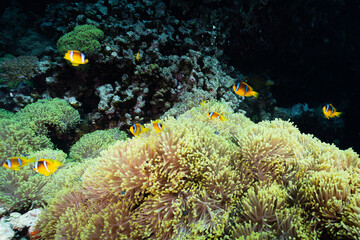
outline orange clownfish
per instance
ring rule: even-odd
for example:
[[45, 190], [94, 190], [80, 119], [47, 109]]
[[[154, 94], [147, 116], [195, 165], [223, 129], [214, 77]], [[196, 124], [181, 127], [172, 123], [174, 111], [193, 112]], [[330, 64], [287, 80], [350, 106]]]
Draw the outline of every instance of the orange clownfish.
[[337, 112], [335, 108], [334, 108], [332, 104], [328, 104], [322, 108], [324, 114], [327, 119], [331, 118], [338, 117], [341, 115], [341, 112]]
[[133, 124], [130, 128], [130, 131], [134, 136], [139, 137], [139, 134], [146, 132], [150, 131], [149, 130], [149, 129], [144, 127], [144, 126], [137, 123]]
[[79, 66], [80, 64], [84, 64], [88, 63], [88, 59], [86, 59], [84, 54], [78, 51], [74, 50], [68, 50], [67, 54], [66, 52], [64, 58], [72, 63], [73, 66]]
[[46, 176], [48, 176], [56, 171], [59, 166], [64, 165], [61, 162], [55, 159], [56, 160], [46, 159], [39, 159], [36, 163], [35, 161], [34, 170], [35, 171]]
[[225, 117], [216, 112], [210, 112], [206, 115], [210, 117], [210, 119], [214, 119], [217, 118], [221, 120], [222, 121], [226, 121], [229, 119], [223, 118]]
[[153, 125], [156, 132], [157, 133], [161, 132], [163, 130], [164, 126], [165, 125], [161, 124], [159, 120], [154, 121], [156, 122], [152, 122]]
[[138, 53], [134, 55], [135, 59], [135, 60], [140, 61], [140, 59], [142, 59], [139, 52]]
[[9, 159], [4, 162], [3, 167], [7, 168], [8, 169], [16, 170], [16, 171], [20, 170], [20, 168], [25, 166], [29, 164], [30, 163], [35, 162], [35, 158], [25, 159], [27, 158], [21, 157], [13, 157]]
[[259, 93], [254, 91], [253, 91], [252, 87], [250, 87], [247, 83], [243, 82], [238, 82], [237, 84], [233, 86], [233, 89], [237, 95], [248, 97], [253, 96], [257, 98]]

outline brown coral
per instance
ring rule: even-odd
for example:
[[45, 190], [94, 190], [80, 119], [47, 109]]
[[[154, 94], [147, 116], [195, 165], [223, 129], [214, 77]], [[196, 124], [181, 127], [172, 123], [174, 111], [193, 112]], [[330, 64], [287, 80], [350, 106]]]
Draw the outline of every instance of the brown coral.
[[39, 68], [39, 62], [37, 56], [20, 56], [18, 57], [11, 57], [3, 59], [0, 63], [0, 69], [2, 72], [0, 75], [1, 81], [6, 83], [8, 87], [12, 88], [16, 88], [22, 82], [30, 84], [30, 80], [35, 76]]

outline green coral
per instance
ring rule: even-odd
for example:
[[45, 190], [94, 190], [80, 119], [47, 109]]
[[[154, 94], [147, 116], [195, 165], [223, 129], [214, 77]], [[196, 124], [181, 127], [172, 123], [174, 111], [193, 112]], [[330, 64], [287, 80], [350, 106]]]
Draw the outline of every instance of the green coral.
[[98, 130], [94, 132], [86, 134], [83, 136], [71, 147], [69, 157], [74, 161], [83, 161], [100, 156], [100, 152], [105, 149], [111, 144], [118, 140], [126, 140], [128, 135], [124, 132], [117, 129], [110, 129], [108, 130]]
[[[303, 134], [289, 122], [280, 120], [264, 121], [257, 124], [253, 123], [242, 114], [233, 112], [226, 104], [213, 101], [194, 108], [175, 118], [170, 117], [161, 121], [165, 128], [157, 134], [150, 124], [144, 124], [152, 130], [138, 137], [116, 142], [101, 153], [100, 157], [89, 159], [81, 163], [87, 166], [85, 172], [73, 172], [79, 175], [80, 183], [74, 188], [68, 186], [59, 192], [59, 197], [54, 197], [40, 217], [41, 236], [45, 239], [66, 239], [70, 237], [81, 239], [319, 239], [322, 235], [340, 239], [348, 237], [357, 238], [359, 226], [359, 195], [360, 183], [359, 156], [351, 150], [342, 151], [334, 146], [323, 143], [312, 136]], [[224, 122], [218, 119], [211, 119], [205, 114], [215, 110], [229, 119]]]
[[[29, 105], [14, 115], [5, 111], [1, 111], [0, 124], [0, 157], [1, 163], [8, 158], [27, 154], [26, 156], [31, 157], [49, 159], [57, 159], [62, 162], [65, 162], [67, 154], [60, 150], [53, 150], [53, 144], [47, 136], [51, 127], [58, 133], [62, 133], [74, 126], [79, 122], [80, 118], [79, 113], [69, 105], [66, 101], [58, 99], [45, 99]], [[70, 183], [68, 179], [74, 179], [79, 176], [71, 177], [68, 174], [59, 174], [67, 177], [57, 177], [57, 174], [64, 172], [71, 168], [71, 173], [76, 172], [73, 167], [60, 168], [52, 175], [52, 179], [56, 178], [60, 181], [49, 181], [50, 178], [44, 176], [37, 173], [32, 169], [33, 163], [16, 171], [2, 167], [0, 169], [0, 202], [10, 209], [14, 209], [20, 211], [36, 207], [43, 207], [46, 202], [53, 197], [56, 192], [66, 186], [74, 186], [73, 182]]]
[[[49, 177], [37, 173], [33, 170], [34, 164], [30, 163], [29, 165], [24, 167], [17, 171], [0, 167], [0, 202], [9, 209], [24, 212], [32, 208], [45, 207], [46, 203], [51, 202], [58, 193], [60, 191], [65, 191], [65, 189], [73, 189], [81, 184], [80, 178], [88, 165], [68, 163], [62, 166]], [[66, 162], [66, 153], [60, 150], [47, 149], [43, 149], [39, 151], [32, 152], [28, 157], [34, 157], [37, 159], [57, 159], [62, 162]]]
[[0, 160], [4, 160], [9, 157], [18, 156], [22, 154], [27, 154], [45, 148], [52, 148], [53, 145], [47, 135], [50, 129], [60, 134], [75, 126], [80, 121], [80, 116], [76, 109], [71, 107], [69, 103], [64, 100], [56, 99], [43, 99], [31, 104], [30, 104], [15, 114], [9, 114], [5, 112], [0, 119]]
[[46, 134], [49, 132], [49, 128], [54, 128], [56, 132], [61, 134], [78, 124], [80, 120], [80, 115], [67, 101], [56, 98], [52, 99], [41, 99], [34, 103], [28, 105], [21, 110], [16, 114], [19, 120], [25, 122], [39, 134]]
[[5, 119], [3, 118], [7, 119], [11, 118], [15, 116], [15, 114], [11, 112], [4, 109], [0, 109], [0, 119]]
[[64, 55], [68, 50], [76, 50], [81, 52], [85, 54], [85, 56], [90, 56], [98, 53], [101, 48], [101, 44], [100, 44], [99, 40], [103, 39], [104, 35], [103, 31], [99, 29], [92, 25], [79, 25], [74, 28], [74, 30], [66, 34], [59, 39], [57, 43], [57, 48], [60, 55]]
[[67, 155], [66, 153], [61, 150], [57, 149], [46, 148], [35, 152], [32, 152], [29, 156], [29, 158], [31, 158], [35, 157], [36, 160], [41, 159], [50, 159], [54, 160], [56, 159], [61, 162], [63, 163], [66, 161]]
[[45, 202], [43, 198], [43, 187], [48, 183], [48, 179], [46, 179], [33, 171], [29, 166], [25, 166], [21, 171], [15, 171], [0, 167], [0, 193], [0, 202], [5, 205], [8, 209], [12, 209], [18, 211], [25, 211], [32, 208], [45, 207]]
[[0, 119], [0, 162], [10, 157], [19, 156], [23, 154], [28, 154], [31, 152], [39, 150], [43, 148], [52, 148], [53, 146], [49, 138], [45, 135], [37, 134], [33, 129], [23, 122], [18, 120], [17, 118], [13, 118], [9, 119]]

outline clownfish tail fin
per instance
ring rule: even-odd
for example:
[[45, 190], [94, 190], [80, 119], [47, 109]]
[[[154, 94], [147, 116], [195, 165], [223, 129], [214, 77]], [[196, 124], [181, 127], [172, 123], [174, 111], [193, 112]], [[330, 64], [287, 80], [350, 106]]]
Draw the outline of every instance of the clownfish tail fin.
[[27, 159], [27, 162], [32, 163], [32, 162], [36, 162], [36, 157], [32, 157], [32, 158]]
[[59, 161], [56, 159], [55, 158], [54, 163], [56, 166], [60, 166], [64, 164], [63, 163]]
[[254, 91], [253, 92], [253, 96], [256, 98], [258, 98], [259, 93]]

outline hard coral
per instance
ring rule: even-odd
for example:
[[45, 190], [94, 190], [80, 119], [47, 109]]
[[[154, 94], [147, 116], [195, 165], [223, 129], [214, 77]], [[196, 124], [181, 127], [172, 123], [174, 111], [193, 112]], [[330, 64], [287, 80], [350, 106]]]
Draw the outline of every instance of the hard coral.
[[8, 57], [1, 60], [0, 65], [0, 82], [4, 83], [10, 88], [14, 88], [18, 87], [21, 83], [25, 83], [29, 85], [32, 84], [31, 80], [36, 74], [39, 69], [39, 62], [37, 56], [21, 56], [17, 57]]
[[76, 50], [81, 52], [85, 54], [85, 56], [91, 56], [97, 53], [101, 49], [101, 45], [99, 41], [104, 37], [103, 31], [99, 29], [92, 25], [79, 25], [74, 28], [74, 30], [66, 34], [59, 39], [57, 43], [57, 48], [60, 55], [64, 55], [68, 50]]

